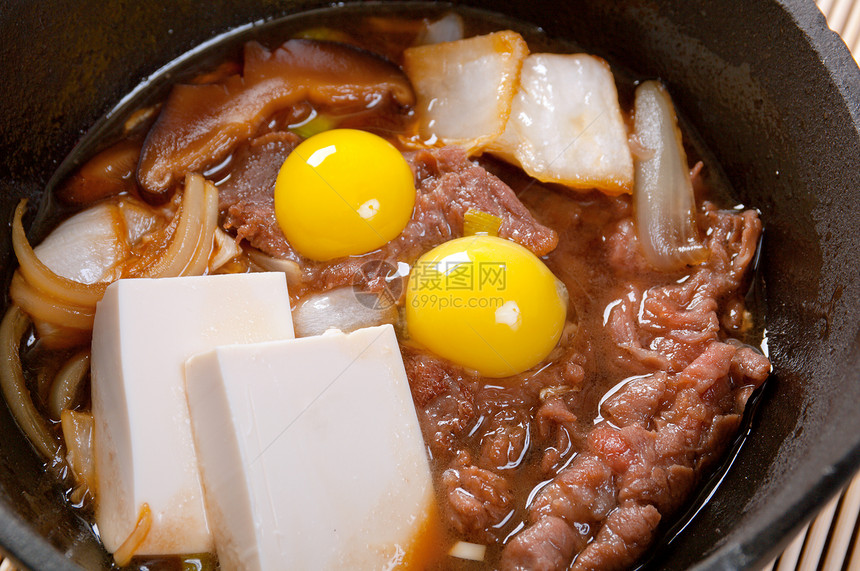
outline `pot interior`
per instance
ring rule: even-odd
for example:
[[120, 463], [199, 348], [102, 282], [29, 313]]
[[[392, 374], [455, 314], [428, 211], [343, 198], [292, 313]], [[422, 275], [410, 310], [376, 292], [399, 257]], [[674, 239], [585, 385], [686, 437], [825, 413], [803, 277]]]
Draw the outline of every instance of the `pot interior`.
[[[857, 277], [860, 249], [856, 220], [860, 219], [860, 70], [812, 3], [729, 0], [719, 6], [683, 1], [473, 2], [462, 4], [495, 11], [541, 26], [551, 37], [566, 38], [639, 77], [659, 77], [666, 83], [683, 115], [723, 169], [737, 201], [760, 209], [765, 229], [756, 295], [763, 307], [767, 345], [775, 369], [747, 426], [750, 438], [741, 438], [730, 456], [731, 469], [705, 489], [679, 534], [670, 533], [647, 567], [663, 569], [733, 569], [750, 567], [776, 554], [787, 537], [850, 476], [860, 463], [860, 359], [860, 283]], [[227, 31], [325, 5], [321, 2], [224, 1], [205, 6], [194, 2], [151, 2], [106, 8], [99, 2], [84, 0], [75, 4], [75, 25], [69, 24], [63, 2], [13, 3], [0, 15], [0, 51], [11, 64], [0, 86], [0, 208], [7, 223], [20, 197], [27, 197], [41, 205], [29, 237], [37, 240], [44, 230], [51, 197], [44, 192], [73, 162], [57, 167], [90, 128], [86, 141], [94, 141], [111, 124], [100, 119], [143, 81], [162, 82], [158, 70], [193, 47]], [[93, 537], [88, 525], [64, 505], [61, 494], [43, 474], [41, 461], [16, 428], [5, 407], [0, 407], [0, 542], [6, 552], [32, 569], [109, 568], [109, 558]], [[7, 286], [14, 266], [8, 232], [0, 234], [0, 265]], [[169, 68], [172, 78], [184, 68], [181, 62]], [[74, 152], [87, 155], [86, 142]]]

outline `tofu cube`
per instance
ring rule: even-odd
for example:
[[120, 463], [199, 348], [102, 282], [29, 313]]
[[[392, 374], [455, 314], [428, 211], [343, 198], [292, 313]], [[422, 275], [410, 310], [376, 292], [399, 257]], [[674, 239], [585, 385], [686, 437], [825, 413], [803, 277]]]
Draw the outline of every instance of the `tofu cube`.
[[299, 569], [329, 570], [394, 568], [410, 551], [428, 522], [435, 505], [427, 456], [393, 327], [387, 324], [345, 334], [333, 329], [322, 335], [289, 341], [221, 347], [190, 359], [186, 365], [188, 401], [204, 485], [207, 508], [222, 570], [266, 570]]
[[113, 553], [134, 529], [142, 504], [148, 503], [153, 517], [152, 526], [137, 555], [208, 552], [214, 548], [205, 513], [197, 459], [193, 444], [185, 390], [184, 365], [189, 356], [210, 350], [218, 345], [288, 339], [294, 336], [285, 276], [282, 272], [194, 277], [119, 280], [109, 286], [95, 313], [92, 348], [92, 409], [94, 418], [95, 465], [100, 489], [95, 517], [104, 546]]

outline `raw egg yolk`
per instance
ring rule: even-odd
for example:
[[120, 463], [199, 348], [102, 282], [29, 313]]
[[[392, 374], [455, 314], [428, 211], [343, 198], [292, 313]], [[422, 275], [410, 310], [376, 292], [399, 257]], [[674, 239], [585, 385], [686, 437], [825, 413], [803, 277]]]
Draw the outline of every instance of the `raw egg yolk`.
[[395, 147], [380, 137], [367, 132], [350, 129], [333, 129], [310, 137], [297, 146], [287, 158], [277, 175], [274, 197], [276, 219], [289, 243], [302, 255], [313, 260], [323, 261], [345, 256], [363, 254], [377, 249], [399, 235], [410, 220], [415, 200], [414, 178], [409, 165]]
[[428, 252], [417, 261], [410, 274], [406, 298], [406, 321], [409, 338], [440, 356], [468, 368], [476, 370], [483, 376], [498, 378], [517, 374], [533, 367], [545, 359], [558, 342], [565, 324], [567, 309], [567, 292], [563, 285], [539, 258], [527, 249], [511, 241], [486, 235], [476, 235], [449, 241]]

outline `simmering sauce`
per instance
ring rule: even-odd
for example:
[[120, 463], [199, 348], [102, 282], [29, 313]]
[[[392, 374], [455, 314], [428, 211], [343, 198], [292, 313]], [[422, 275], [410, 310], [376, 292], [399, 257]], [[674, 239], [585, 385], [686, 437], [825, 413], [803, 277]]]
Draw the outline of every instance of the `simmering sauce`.
[[[528, 232], [557, 234], [558, 244], [540, 258], [568, 290], [567, 319], [559, 343], [539, 366], [509, 378], [487, 378], [432, 354], [408, 338], [402, 323], [398, 324], [402, 352], [433, 472], [439, 507], [407, 560], [408, 567], [430, 569], [517, 569], [542, 564], [547, 568], [632, 567], [717, 466], [738, 432], [747, 400], [769, 373], [768, 361], [754, 348], [761, 326], [745, 300], [761, 228], [756, 212], [730, 203], [729, 186], [707, 150], [686, 130], [684, 140], [696, 190], [698, 225], [711, 256], [703, 265], [666, 272], [654, 270], [639, 251], [631, 196], [575, 191], [536, 181], [519, 169], [487, 154], [470, 160], [456, 149], [418, 148], [413, 137], [416, 117], [409, 105], [376, 102], [345, 106], [307, 96], [267, 115], [242, 143], [197, 168], [220, 189], [219, 225], [244, 247], [215, 271], [286, 270], [294, 307], [310, 296], [348, 285], [376, 292], [392, 268], [411, 264], [431, 247], [462, 232], [462, 221], [443, 211], [433, 213], [440, 234], [418, 233], [363, 256], [318, 262], [297, 255], [271, 221], [274, 175], [300, 139], [326, 122], [376, 133], [399, 147], [415, 174], [419, 194], [436, 192], [445, 200], [440, 181], [456, 178], [461, 186], [504, 183], [528, 210]], [[398, 5], [381, 14], [377, 9], [334, 9], [241, 29], [178, 61], [165, 76], [153, 79], [85, 140], [61, 169], [70, 175], [57, 187], [55, 221], [99, 201], [131, 200], [154, 209], [167, 221], [176, 212], [179, 198], [167, 191], [156, 197], [139, 183], [138, 160], [172, 82], [201, 86], [224, 81], [242, 71], [242, 45], [251, 39], [270, 51], [294, 37], [330, 40], [352, 44], [397, 64], [428, 23], [447, 13]], [[59, 352], [33, 340], [24, 349], [24, 366], [37, 404], [44, 412], [54, 375], [69, 358], [87, 344], [75, 339]], [[532, 52], [576, 53], [577, 46], [545, 37], [538, 28], [478, 11], [458, 11], [466, 37], [508, 28], [523, 34]], [[134, 559], [132, 569], [217, 569], [214, 554]], [[636, 80], [624, 70], [613, 69], [623, 111], [630, 117]], [[450, 550], [463, 543], [484, 547], [481, 562], [450, 555]], [[69, 502], [91, 518], [92, 500], [75, 495]], [[405, 276], [392, 289], [401, 307]], [[78, 395], [77, 410], [88, 410], [87, 396]], [[161, 192], [178, 182], [154, 184]]]

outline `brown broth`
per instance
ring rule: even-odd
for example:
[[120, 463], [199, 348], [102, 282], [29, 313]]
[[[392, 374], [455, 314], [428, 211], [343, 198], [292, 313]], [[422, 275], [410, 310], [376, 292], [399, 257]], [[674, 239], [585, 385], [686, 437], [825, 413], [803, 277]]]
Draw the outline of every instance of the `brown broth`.
[[[481, 164], [510, 185], [539, 221], [559, 232], [559, 246], [545, 258], [546, 263], [567, 286], [578, 327], [590, 333], [575, 336], [570, 345], [580, 354], [587, 356], [583, 364], [585, 381], [569, 401], [574, 408], [581, 433], [585, 434], [599, 417], [600, 401], [630, 374], [615, 366], [603, 325], [607, 308], [621, 295], [613, 277], [603, 270], [607, 265], [602, 242], [607, 226], [630, 214], [629, 198], [609, 198], [596, 192], [578, 194], [535, 182], [515, 168], [492, 159], [481, 159]], [[122, 124], [135, 110], [151, 108], [165, 96], [168, 85], [205, 74], [216, 74], [236, 69], [242, 43], [252, 38], [273, 48], [301, 31], [326, 29], [324, 33], [384, 55], [398, 63], [402, 50], [410, 44], [421, 17], [437, 17], [449, 9], [406, 4], [385, 7], [383, 14], [379, 6], [318, 11], [237, 30], [174, 62], [110, 114], [110, 118], [98, 124], [58, 171], [60, 181], [94, 153], [117, 142], [141, 136], [138, 129], [123, 134]], [[529, 501], [548, 481], [547, 474], [531, 461], [537, 457], [532, 450], [506, 471], [515, 491], [515, 507], [494, 534], [502, 542], [489, 546], [486, 563], [480, 564], [446, 557], [447, 550], [461, 537], [450, 532], [428, 533], [419, 540], [421, 563], [414, 562], [411, 568], [440, 569], [479, 569], [497, 565], [504, 541], [523, 527]], [[524, 35], [533, 51], [568, 53], [580, 51], [573, 43], [548, 38], [535, 26], [474, 10], [461, 9], [468, 36], [500, 29], [513, 29]], [[689, 126], [684, 129], [690, 162], [703, 160], [706, 197], [730, 208], [730, 187], [716, 162]], [[396, 121], [376, 118], [369, 124], [361, 114], [351, 119], [350, 125], [382, 132], [407, 128]], [[636, 81], [634, 74], [614, 67], [622, 103], [629, 107]], [[133, 568], [152, 570], [181, 568], [177, 557], [136, 559]], [[224, 181], [233, 168], [229, 158], [205, 173], [215, 181]], [[275, 116], [265, 129], [276, 130], [302, 119], [300, 114]], [[573, 442], [568, 450], [561, 450], [555, 471], [571, 462], [578, 452]], [[490, 380], [474, 379], [473, 389], [486, 391], [499, 384], [499, 391], [508, 391], [510, 387]], [[667, 275], [640, 275], [639, 285], [644, 288], [666, 282]], [[473, 454], [480, 454], [480, 439], [466, 436], [459, 443]], [[50, 225], [69, 214], [74, 209], [61, 204], [55, 205]], [[41, 368], [44, 354], [37, 350], [27, 358], [31, 368]], [[228, 271], [247, 271], [251, 263], [241, 258]], [[218, 568], [215, 559], [204, 557], [198, 569]], [[435, 480], [448, 464], [434, 457]], [[467, 433], [480, 434], [480, 421]], [[668, 277], [671, 282], [684, 276], [680, 274]], [[756, 343], [754, 331], [746, 342]]]

